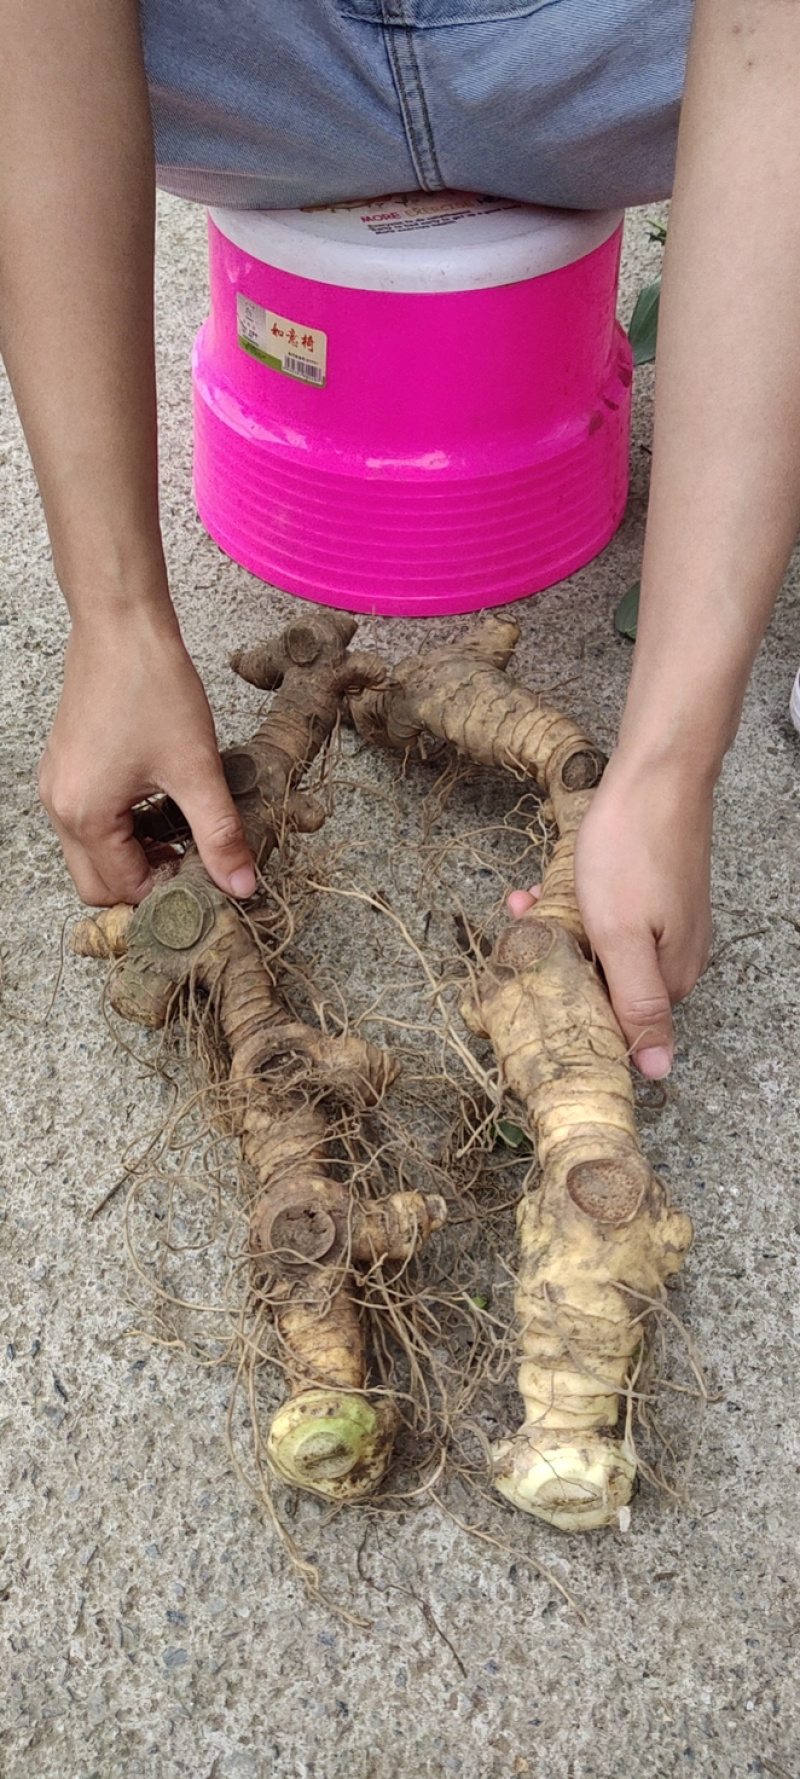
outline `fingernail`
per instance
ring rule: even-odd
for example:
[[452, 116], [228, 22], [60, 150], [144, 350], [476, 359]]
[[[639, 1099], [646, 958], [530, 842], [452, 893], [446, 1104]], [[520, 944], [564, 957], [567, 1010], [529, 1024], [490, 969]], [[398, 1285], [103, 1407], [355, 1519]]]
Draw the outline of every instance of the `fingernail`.
[[640, 1050], [635, 1054], [633, 1059], [640, 1072], [648, 1078], [659, 1080], [667, 1076], [671, 1070], [672, 1062], [670, 1051], [665, 1047], [654, 1047]]
[[231, 893], [238, 898], [246, 898], [253, 894], [255, 889], [255, 875], [254, 868], [250, 865], [236, 870], [231, 876], [229, 883]]

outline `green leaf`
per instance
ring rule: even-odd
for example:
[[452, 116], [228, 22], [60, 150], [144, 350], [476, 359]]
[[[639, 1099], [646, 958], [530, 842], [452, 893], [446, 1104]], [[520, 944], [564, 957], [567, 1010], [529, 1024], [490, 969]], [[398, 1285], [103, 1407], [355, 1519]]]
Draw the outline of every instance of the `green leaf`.
[[653, 361], [655, 357], [661, 280], [659, 277], [655, 282], [644, 288], [640, 293], [635, 306], [628, 331], [628, 335], [633, 352], [634, 364], [638, 366]]
[[661, 245], [665, 245], [667, 237], [667, 226], [663, 223], [654, 218], [647, 217], [648, 237], [650, 241]]
[[635, 640], [637, 635], [640, 589], [640, 582], [636, 581], [627, 591], [619, 602], [614, 613], [614, 626], [619, 633], [631, 640]]
[[523, 1153], [533, 1153], [533, 1145], [527, 1132], [513, 1122], [506, 1120], [498, 1120], [495, 1128], [497, 1140], [506, 1146], [519, 1150]]
[[470, 1300], [478, 1309], [487, 1309], [489, 1302], [489, 1298], [487, 1294], [481, 1293], [476, 1293], [471, 1295]]

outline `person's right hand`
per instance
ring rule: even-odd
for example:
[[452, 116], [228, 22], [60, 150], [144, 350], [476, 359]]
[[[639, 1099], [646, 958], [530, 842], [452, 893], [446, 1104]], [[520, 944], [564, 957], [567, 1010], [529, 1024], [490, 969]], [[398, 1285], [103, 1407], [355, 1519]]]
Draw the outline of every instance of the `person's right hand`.
[[61, 843], [68, 868], [83, 902], [100, 906], [122, 901], [137, 905], [153, 885], [152, 865], [134, 835], [133, 805], [161, 791], [170, 795], [185, 814], [205, 868], [221, 890], [240, 898], [254, 892], [254, 866], [239, 817], [225, 781], [207, 699], [171, 612], [140, 607], [77, 620], [68, 641], [62, 697], [39, 768], [40, 794]]
[[[630, 763], [619, 750], [612, 758], [578, 832], [575, 856], [575, 885], [586, 933], [602, 966], [613, 1008], [637, 1069], [648, 1078], [662, 1079], [671, 1069], [674, 1045], [671, 1008], [688, 995], [707, 965], [711, 942], [710, 865], [713, 784], [700, 771], [661, 763], [650, 766]], [[512, 892], [508, 899], [509, 912], [519, 919], [535, 901], [538, 890]]]

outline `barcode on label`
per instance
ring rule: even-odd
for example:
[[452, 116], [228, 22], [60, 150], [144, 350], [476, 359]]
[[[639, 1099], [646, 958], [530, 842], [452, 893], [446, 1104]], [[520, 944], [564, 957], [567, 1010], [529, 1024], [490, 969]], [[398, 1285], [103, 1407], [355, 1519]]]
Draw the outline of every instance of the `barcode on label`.
[[325, 375], [322, 367], [293, 355], [285, 354], [283, 361], [283, 368], [285, 372], [305, 380], [320, 384], [324, 383]]

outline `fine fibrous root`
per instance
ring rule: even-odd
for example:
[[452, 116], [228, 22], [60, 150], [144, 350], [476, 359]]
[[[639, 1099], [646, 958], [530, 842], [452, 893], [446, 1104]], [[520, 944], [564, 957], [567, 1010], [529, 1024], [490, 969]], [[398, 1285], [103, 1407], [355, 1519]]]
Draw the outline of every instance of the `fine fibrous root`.
[[[374, 656], [347, 651], [357, 626], [343, 614], [324, 612], [290, 626], [279, 638], [233, 656], [232, 666], [245, 680], [277, 693], [266, 717], [248, 744], [223, 750], [224, 771], [255, 859], [262, 867], [284, 831], [315, 832], [325, 820], [320, 802], [298, 788], [302, 776], [331, 733], [340, 713], [342, 699], [378, 682], [384, 670]], [[207, 874], [194, 847], [188, 846], [173, 876], [158, 884], [134, 912], [124, 908], [110, 909], [79, 924], [73, 937], [73, 948], [83, 955], [116, 955], [124, 959], [111, 980], [109, 1002], [124, 1017], [153, 1029], [165, 1024], [175, 992], [196, 976], [202, 958], [214, 948], [216, 924], [229, 903]]]
[[[268, 1442], [268, 1459], [278, 1477], [337, 1501], [356, 1501], [374, 1489], [388, 1464], [398, 1418], [392, 1396], [368, 1394], [365, 1341], [357, 1290], [357, 1272], [406, 1258], [445, 1220], [444, 1201], [408, 1191], [377, 1202], [361, 1201], [334, 1177], [332, 1123], [323, 1101], [330, 1095], [357, 1109], [376, 1105], [398, 1071], [391, 1057], [352, 1034], [332, 1037], [293, 1017], [282, 1000], [251, 929], [205, 871], [194, 848], [189, 847], [171, 879], [156, 886], [137, 909], [111, 908], [79, 923], [72, 945], [81, 955], [119, 958], [109, 991], [116, 1011], [150, 1028], [163, 1025], [185, 984], [204, 991], [215, 1011], [230, 1062], [224, 1112], [261, 1190], [251, 1218], [250, 1248], [254, 1290], [272, 1308], [291, 1396], [272, 1421]], [[233, 658], [236, 670], [259, 687], [278, 690], [270, 711], [251, 742], [222, 756], [254, 857], [262, 864], [287, 826], [312, 832], [322, 824], [323, 808], [297, 788], [299, 779], [333, 729], [345, 694], [354, 695], [380, 679], [383, 670], [373, 657], [346, 653], [356, 624], [339, 614], [325, 613], [292, 625], [279, 639]]]
[[632, 1085], [625, 1044], [597, 972], [559, 922], [531, 913], [502, 935], [464, 1010], [471, 1027], [490, 1037], [501, 1066], [504, 1087], [524, 1106], [537, 1143], [543, 1182], [522, 1200], [519, 1212], [521, 1256], [516, 1300], [522, 1358], [518, 1383], [525, 1406], [525, 1423], [516, 1436], [496, 1447], [495, 1484], [513, 1503], [568, 1530], [610, 1524], [630, 1499], [636, 1466], [631, 1438], [616, 1431], [643, 1334], [647, 1306], [661, 1298], [666, 1279], [679, 1271], [693, 1235], [687, 1216], [668, 1205], [667, 1195], [639, 1148], [635, 1129]]
[[576, 832], [604, 767], [603, 755], [574, 725], [504, 674], [519, 632], [513, 621], [491, 617], [463, 643], [405, 661], [387, 680], [350, 699], [352, 718], [363, 737], [400, 749], [427, 735], [445, 740], [474, 762], [505, 767], [534, 781], [551, 801], [559, 833], [536, 906], [502, 934], [462, 1008], [469, 1027], [492, 1040], [504, 1087], [523, 1108], [537, 1143], [542, 1183], [524, 1195], [518, 1214], [521, 1256], [515, 1301], [522, 1357], [518, 1381], [526, 1417], [517, 1434], [494, 1447], [494, 1482], [511, 1503], [566, 1530], [582, 1530], [613, 1523], [630, 1498], [637, 1468], [628, 1412], [619, 1431], [620, 1410], [629, 1404], [650, 1310], [662, 1299], [666, 1281], [679, 1271], [692, 1240], [689, 1217], [673, 1207], [638, 1145], [626, 1045], [599, 974], [589, 956], [574, 887], [574, 847]]
[[[395, 1064], [380, 1050], [352, 1035], [332, 1039], [288, 1015], [263, 966], [257, 947], [232, 909], [226, 911], [228, 929], [213, 958], [204, 960], [203, 983], [217, 1001], [220, 1023], [231, 1055], [229, 1109], [246, 1158], [262, 1190], [251, 1216], [250, 1241], [255, 1287], [272, 1308], [291, 1395], [272, 1421], [266, 1450], [273, 1470], [286, 1482], [341, 1501], [359, 1500], [376, 1486], [389, 1462], [398, 1417], [391, 1397], [366, 1394], [367, 1359], [355, 1277], [359, 1266], [407, 1256], [445, 1219], [443, 1201], [409, 1193], [375, 1204], [356, 1200], [331, 1174], [329, 1119], [322, 1105], [309, 1103], [309, 1086], [367, 1108], [377, 1103], [398, 1072]], [[275, 1092], [269, 1072], [287, 1059], [303, 1060], [305, 1088]]]

